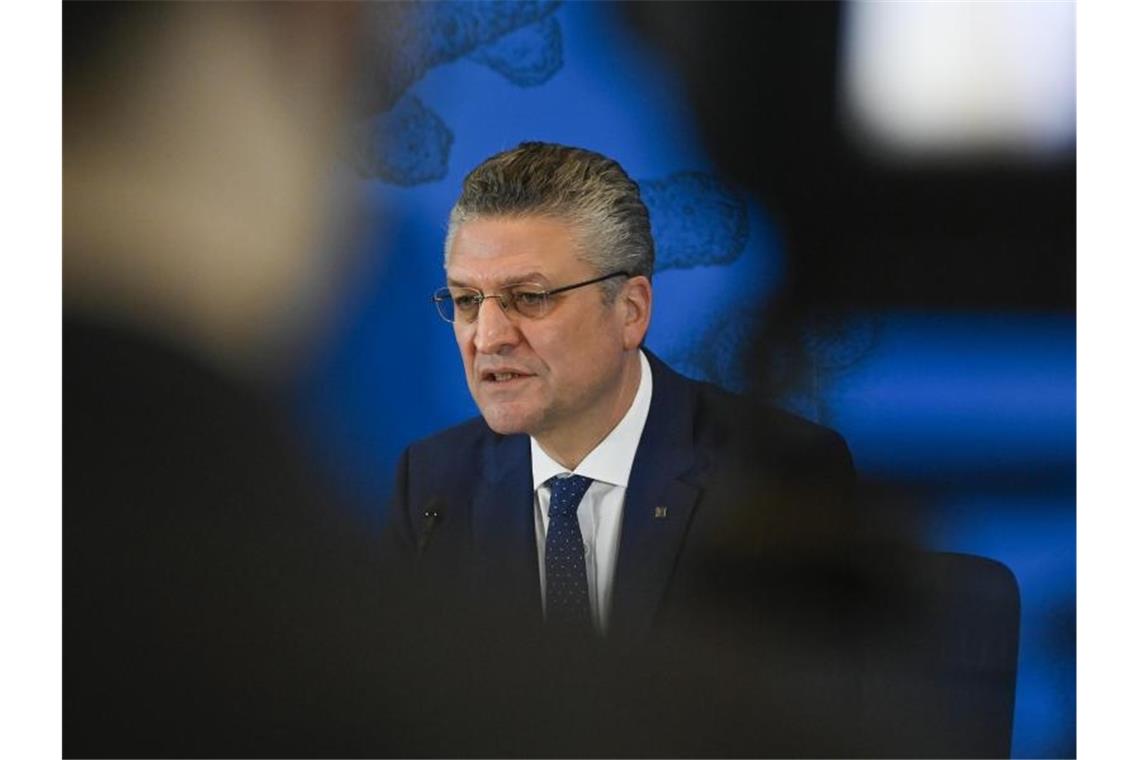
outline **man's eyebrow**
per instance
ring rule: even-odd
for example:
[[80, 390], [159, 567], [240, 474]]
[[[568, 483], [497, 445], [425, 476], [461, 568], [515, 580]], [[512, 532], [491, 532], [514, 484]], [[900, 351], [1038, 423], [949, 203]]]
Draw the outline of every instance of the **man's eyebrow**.
[[502, 284], [505, 286], [510, 286], [527, 283], [544, 285], [547, 281], [546, 277], [540, 273], [536, 272], [532, 272], [511, 277], [504, 280]]
[[[531, 272], [507, 277], [506, 277], [496, 283], [496, 287], [509, 287], [525, 283], [542, 285], [545, 286], [548, 282], [547, 278], [542, 274], [538, 272]], [[446, 282], [449, 286], [476, 288], [465, 281], [448, 276]]]

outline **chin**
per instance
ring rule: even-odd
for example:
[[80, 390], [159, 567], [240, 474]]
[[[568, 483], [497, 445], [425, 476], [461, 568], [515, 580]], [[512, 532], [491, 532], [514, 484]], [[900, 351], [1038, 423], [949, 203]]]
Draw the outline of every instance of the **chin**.
[[527, 415], [500, 409], [480, 409], [481, 413], [487, 425], [496, 433], [501, 435], [522, 434], [528, 434], [535, 429], [534, 421]]

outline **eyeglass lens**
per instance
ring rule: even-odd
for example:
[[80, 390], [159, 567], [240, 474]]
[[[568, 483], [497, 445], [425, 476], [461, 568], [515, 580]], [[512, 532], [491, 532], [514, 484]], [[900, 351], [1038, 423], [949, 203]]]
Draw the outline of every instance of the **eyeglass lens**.
[[433, 297], [440, 314], [446, 321], [453, 322], [460, 318], [468, 322], [474, 322], [484, 301], [494, 299], [499, 300], [505, 312], [513, 309], [524, 317], [533, 318], [541, 317], [545, 313], [547, 304], [547, 294], [537, 284], [522, 284], [506, 288], [498, 294], [482, 294], [479, 290], [463, 288], [441, 288]]

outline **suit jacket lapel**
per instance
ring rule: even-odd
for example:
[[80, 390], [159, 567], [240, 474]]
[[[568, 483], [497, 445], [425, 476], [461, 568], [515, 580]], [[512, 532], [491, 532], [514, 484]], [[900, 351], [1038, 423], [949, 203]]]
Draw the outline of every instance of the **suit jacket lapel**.
[[618, 562], [615, 572], [611, 635], [623, 638], [639, 638], [647, 633], [667, 588], [691, 518], [702, 492], [701, 477], [709, 463], [694, 444], [695, 401], [690, 384], [647, 352], [651, 364], [654, 386], [650, 409], [635, 458], [623, 512]]
[[490, 605], [504, 604], [506, 610], [486, 610], [490, 614], [520, 615], [529, 622], [541, 622], [541, 601], [534, 530], [533, 491], [529, 441], [526, 435], [496, 436], [486, 449], [485, 478], [477, 489], [472, 501], [472, 539], [476, 562], [477, 598]]

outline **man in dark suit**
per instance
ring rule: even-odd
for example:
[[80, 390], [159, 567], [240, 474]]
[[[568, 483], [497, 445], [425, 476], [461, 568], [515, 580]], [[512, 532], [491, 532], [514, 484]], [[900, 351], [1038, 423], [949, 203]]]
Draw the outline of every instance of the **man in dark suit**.
[[853, 468], [845, 442], [833, 431], [680, 376], [642, 347], [651, 316], [654, 250], [647, 212], [636, 186], [616, 162], [589, 150], [526, 142], [487, 160], [468, 175], [450, 218], [445, 254], [447, 285], [433, 296], [441, 316], [453, 325], [468, 384], [482, 416], [409, 446], [400, 462], [384, 540], [394, 625], [389, 645], [419, 665], [404, 704], [421, 705], [439, 728], [424, 734], [428, 752], [503, 755], [839, 754], [852, 746], [847, 728], [855, 682], [834, 676], [850, 642], [835, 626], [834, 572], [843, 560]]
[[[447, 285], [433, 296], [441, 314], [454, 328], [469, 387], [482, 416], [410, 446], [400, 461], [385, 543], [390, 558], [416, 558], [417, 577], [436, 604], [447, 593], [450, 605], [471, 603], [478, 619], [521, 625], [547, 623], [545, 632], [598, 633], [613, 641], [643, 640], [657, 626], [694, 623], [691, 611], [737, 596], [721, 609], [749, 616], [758, 588], [748, 581], [736, 596], [740, 569], [826, 551], [843, 520], [840, 507], [854, 479], [845, 442], [836, 433], [788, 414], [750, 404], [710, 385], [681, 377], [642, 347], [652, 311], [653, 246], [648, 216], [636, 185], [615, 161], [590, 151], [543, 143], [525, 143], [489, 159], [470, 173], [451, 215], [445, 250]], [[698, 619], [721, 619], [710, 607]]]

